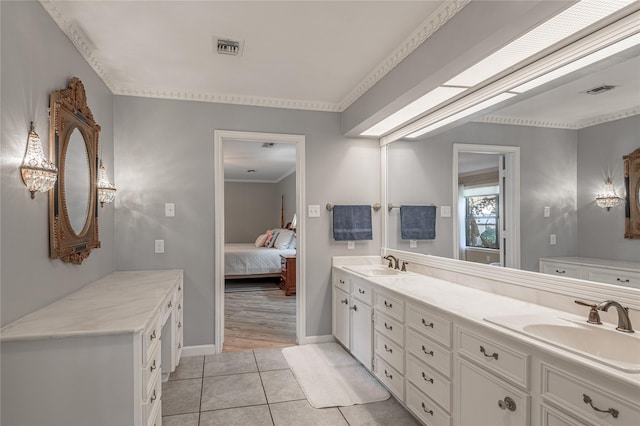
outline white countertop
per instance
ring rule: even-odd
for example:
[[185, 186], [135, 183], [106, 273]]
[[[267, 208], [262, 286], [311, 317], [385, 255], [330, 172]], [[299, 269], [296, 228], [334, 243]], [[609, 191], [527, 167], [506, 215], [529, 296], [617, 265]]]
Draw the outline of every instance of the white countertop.
[[[621, 379], [635, 385], [640, 385], [640, 374], [621, 371], [550, 344], [486, 321], [483, 318], [513, 315], [534, 315], [547, 314], [580, 321], [586, 321], [588, 310], [581, 316], [537, 304], [500, 295], [420, 274], [404, 275], [400, 276], [366, 277], [345, 268], [344, 258], [332, 265], [345, 272], [376, 284], [380, 287], [421, 303], [425, 303], [447, 314], [477, 324], [505, 335], [522, 343], [530, 345], [561, 358]], [[362, 257], [353, 264], [373, 263], [371, 257], [363, 261]], [[614, 326], [603, 323], [603, 327], [616, 328]]]
[[615, 260], [595, 258], [577, 257], [543, 257], [538, 260], [543, 261], [565, 263], [583, 266], [596, 266], [602, 268], [613, 268], [637, 273], [640, 272], [640, 262], [626, 261]]
[[115, 272], [87, 285], [68, 295], [3, 327], [0, 331], [0, 342], [6, 342], [20, 340], [33, 340], [76, 336], [136, 333], [142, 331], [152, 319], [157, 309], [183, 274], [183, 270], [158, 270], [154, 271], [131, 271]]

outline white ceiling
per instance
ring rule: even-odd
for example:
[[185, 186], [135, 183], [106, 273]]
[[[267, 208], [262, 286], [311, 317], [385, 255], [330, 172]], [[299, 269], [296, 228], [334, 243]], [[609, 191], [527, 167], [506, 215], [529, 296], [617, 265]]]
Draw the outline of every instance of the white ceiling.
[[263, 142], [247, 141], [224, 142], [223, 148], [224, 162], [224, 173], [225, 181], [248, 182], [276, 183], [295, 172], [296, 164], [296, 145], [289, 143], [276, 143], [270, 147], [263, 147]]
[[[435, 29], [446, 22], [441, 8], [461, 7], [466, 1], [446, 4], [442, 1], [219, 1], [61, 1], [41, 0], [43, 6], [105, 82], [114, 94], [172, 98], [314, 110], [342, 111], [410, 53]], [[215, 36], [245, 42], [242, 56], [221, 55], [214, 51]]]

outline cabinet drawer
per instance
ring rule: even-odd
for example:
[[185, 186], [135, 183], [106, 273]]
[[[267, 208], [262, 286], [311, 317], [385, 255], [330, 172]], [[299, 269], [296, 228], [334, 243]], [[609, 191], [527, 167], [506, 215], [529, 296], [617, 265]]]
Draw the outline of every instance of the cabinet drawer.
[[428, 426], [451, 426], [451, 417], [434, 402], [411, 383], [407, 383], [406, 398], [406, 402], [409, 409], [423, 422]]
[[396, 319], [404, 323], [404, 301], [394, 296], [388, 295], [390, 294], [379, 292], [375, 292], [375, 306], [378, 311], [383, 312], [387, 315]]
[[547, 262], [542, 261], [540, 264], [540, 272], [553, 275], [572, 278], [579, 278], [579, 267], [575, 265], [571, 265], [559, 263]]
[[431, 340], [407, 328], [406, 333], [406, 343], [405, 347], [408, 352], [429, 366], [434, 368], [448, 377], [451, 377], [451, 362], [452, 356], [451, 352], [443, 348], [438, 344]]
[[439, 342], [447, 347], [451, 347], [451, 333], [452, 325], [451, 321], [446, 320], [413, 305], [409, 304], [407, 308], [407, 325], [417, 331], [430, 338]]
[[375, 356], [375, 372], [376, 376], [400, 401], [404, 401], [404, 377], [396, 370], [379, 357]]
[[162, 381], [158, 379], [154, 383], [153, 389], [148, 396], [144, 401], [143, 406], [143, 416], [144, 414], [143, 424], [148, 425], [151, 419], [155, 418], [156, 412], [160, 410], [161, 402]]
[[[561, 406], [565, 409], [583, 416], [599, 424], [624, 425], [636, 425], [640, 416], [640, 407], [622, 397], [600, 387], [596, 384], [587, 382], [572, 376], [543, 363], [542, 368], [542, 397], [546, 400]], [[595, 408], [606, 411], [602, 413]]]
[[563, 413], [543, 404], [541, 406], [541, 426], [582, 426], [585, 424]]
[[411, 382], [421, 390], [425, 394], [436, 402], [447, 411], [449, 412], [451, 408], [451, 392], [452, 386], [450, 381], [443, 376], [416, 359], [412, 356], [407, 356], [407, 364], [408, 362], [406, 378], [408, 382]]
[[350, 283], [350, 279], [347, 274], [335, 268], [333, 270], [333, 277], [332, 281], [334, 286], [350, 294], [351, 290]]
[[404, 345], [404, 328], [403, 324], [377, 312], [375, 314], [375, 329], [381, 334], [397, 343], [402, 346]]
[[529, 383], [528, 367], [529, 363], [529, 356], [497, 342], [464, 329], [458, 327], [458, 349], [459, 353], [477, 362], [483, 367], [491, 370], [520, 386], [527, 388]]
[[604, 283], [636, 288], [640, 288], [640, 274], [636, 273], [636, 274], [628, 272], [618, 272], [609, 270], [590, 268], [584, 268], [586, 276], [585, 279]]
[[149, 394], [152, 390], [158, 375], [161, 369], [161, 345], [156, 345], [147, 364], [143, 368], [143, 388], [142, 399], [145, 400], [148, 398]]
[[399, 372], [404, 373], [405, 353], [404, 349], [376, 331], [375, 336], [375, 354], [383, 359]]
[[371, 306], [373, 301], [373, 294], [372, 287], [363, 281], [361, 280], [352, 280], [352, 288], [351, 295], [354, 297]]
[[147, 426], [162, 426], [162, 413], [161, 402], [160, 400], [156, 409], [155, 408], [155, 413], [152, 413], [151, 417], [149, 417], [147, 424]]
[[144, 331], [142, 337], [142, 344], [143, 354], [142, 359], [144, 364], [147, 364], [150, 358], [151, 354], [155, 348], [155, 346], [159, 344], [161, 335], [162, 323], [160, 315], [157, 315], [147, 328]]

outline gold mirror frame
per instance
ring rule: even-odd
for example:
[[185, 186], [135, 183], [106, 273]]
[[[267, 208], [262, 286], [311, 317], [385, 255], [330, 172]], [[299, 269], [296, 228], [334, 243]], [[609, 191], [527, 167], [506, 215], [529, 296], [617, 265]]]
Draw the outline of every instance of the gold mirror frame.
[[[50, 98], [50, 157], [58, 166], [59, 172], [56, 184], [49, 194], [50, 258], [59, 258], [64, 261], [80, 265], [89, 255], [92, 249], [100, 247], [98, 232], [97, 209], [97, 164], [98, 142], [100, 127], [95, 121], [92, 113], [87, 104], [84, 86], [78, 78], [74, 77], [70, 81], [67, 89], [52, 92]], [[65, 160], [71, 134], [75, 129], [79, 130], [84, 140], [89, 162], [89, 202], [85, 224], [80, 234], [76, 234], [71, 225], [68, 214], [65, 187]]]
[[640, 147], [630, 154], [623, 157], [624, 163], [625, 188], [626, 192], [625, 219], [625, 238], [632, 239], [640, 239]]

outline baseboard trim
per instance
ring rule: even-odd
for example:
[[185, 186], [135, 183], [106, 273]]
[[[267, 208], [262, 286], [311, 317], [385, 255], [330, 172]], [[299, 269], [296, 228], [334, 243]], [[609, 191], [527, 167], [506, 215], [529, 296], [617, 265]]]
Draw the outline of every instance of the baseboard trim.
[[216, 354], [216, 350], [215, 345], [199, 345], [197, 346], [185, 346], [182, 351], [182, 356], [196, 356]]
[[304, 338], [300, 339], [298, 343], [299, 345], [312, 344], [326, 343], [330, 343], [335, 341], [335, 339], [333, 335], [322, 335], [318, 336], [305, 336]]

